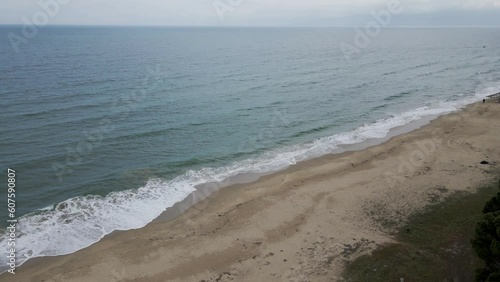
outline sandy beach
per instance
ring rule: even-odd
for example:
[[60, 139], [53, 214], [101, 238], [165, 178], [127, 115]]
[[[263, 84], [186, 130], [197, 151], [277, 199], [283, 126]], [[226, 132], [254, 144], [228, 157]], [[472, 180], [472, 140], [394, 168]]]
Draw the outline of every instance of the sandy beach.
[[478, 185], [491, 179], [500, 166], [500, 105], [490, 100], [486, 104], [480, 103], [469, 105], [460, 112], [442, 116], [415, 131], [394, 137], [383, 143], [362, 150], [327, 156], [303, 162], [278, 173], [266, 176], [253, 183], [236, 185], [223, 189], [171, 220], [159, 220], [141, 229], [116, 233], [85, 249], [66, 256], [34, 259], [17, 269], [15, 275], [5, 274], [0, 277], [2, 281], [270, 281], [339, 281], [346, 263], [382, 245], [393, 241], [393, 231], [404, 224], [409, 215], [457, 191], [474, 191]]

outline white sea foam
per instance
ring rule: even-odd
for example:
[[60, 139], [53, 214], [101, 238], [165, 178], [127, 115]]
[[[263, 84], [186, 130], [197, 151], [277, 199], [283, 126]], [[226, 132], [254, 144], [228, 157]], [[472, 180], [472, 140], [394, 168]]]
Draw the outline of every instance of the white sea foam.
[[[439, 115], [455, 111], [468, 104], [482, 99], [490, 94], [500, 92], [500, 87], [488, 87], [473, 96], [454, 101], [442, 102], [433, 107], [427, 106], [382, 119], [370, 124], [366, 124], [351, 131], [322, 138], [306, 144], [291, 146], [267, 152], [256, 158], [236, 162], [229, 166], [217, 168], [206, 168], [196, 171], [190, 171], [172, 180], [167, 181], [159, 179], [150, 180], [146, 185], [137, 189], [110, 193], [106, 197], [96, 196], [75, 197], [60, 203], [55, 206], [25, 215], [19, 219], [16, 247], [17, 251], [17, 263], [21, 264], [32, 257], [54, 256], [72, 253], [89, 246], [115, 230], [127, 230], [141, 228], [156, 218], [167, 208], [184, 199], [195, 190], [197, 185], [210, 182], [221, 182], [229, 177], [245, 173], [266, 173], [280, 170], [307, 159], [330, 153], [342, 145], [359, 143], [371, 138], [383, 138], [395, 127], [402, 126], [430, 115]], [[6, 266], [6, 248], [2, 248], [0, 255], [0, 265]], [[0, 236], [0, 246], [6, 246], [7, 234]]]

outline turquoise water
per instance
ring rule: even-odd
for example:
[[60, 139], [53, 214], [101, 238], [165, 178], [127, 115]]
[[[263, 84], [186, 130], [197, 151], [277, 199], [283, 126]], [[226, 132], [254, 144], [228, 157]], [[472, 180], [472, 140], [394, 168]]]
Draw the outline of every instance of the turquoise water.
[[[70, 253], [90, 245], [112, 231], [140, 228], [194, 191], [197, 184], [222, 181], [228, 177], [248, 173], [263, 173], [278, 170], [302, 160], [331, 152], [341, 144], [360, 143], [368, 138], [385, 136], [391, 128], [406, 124], [427, 115], [447, 113], [500, 90], [500, 29], [386, 29], [356, 58], [347, 61], [339, 47], [341, 42], [353, 42], [354, 29], [302, 28], [166, 28], [46, 27], [17, 53], [13, 52], [5, 36], [0, 42], [0, 89], [1, 101], [0, 158], [3, 172], [12, 167], [17, 173], [17, 215], [21, 217], [18, 238], [18, 255], [45, 256]], [[0, 26], [0, 33], [19, 32], [20, 26]], [[0, 226], [5, 226], [6, 212], [0, 214]], [[0, 196], [5, 199], [7, 192], [3, 189]], [[6, 181], [6, 172], [0, 178]]]

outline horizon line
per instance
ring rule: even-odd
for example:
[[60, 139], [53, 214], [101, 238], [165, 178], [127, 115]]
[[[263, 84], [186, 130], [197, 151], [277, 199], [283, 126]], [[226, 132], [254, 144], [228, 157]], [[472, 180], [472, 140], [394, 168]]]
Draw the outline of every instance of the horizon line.
[[[52, 27], [146, 27], [169, 28], [359, 28], [359, 25], [289, 25], [268, 25], [270, 26], [262, 25], [163, 25], [135, 24], [131, 25], [125, 24], [49, 24], [39, 28]], [[382, 28], [500, 28], [500, 25], [395, 25], [393, 26], [387, 26]], [[24, 26], [24, 24], [20, 24], [0, 23], [0, 26]]]

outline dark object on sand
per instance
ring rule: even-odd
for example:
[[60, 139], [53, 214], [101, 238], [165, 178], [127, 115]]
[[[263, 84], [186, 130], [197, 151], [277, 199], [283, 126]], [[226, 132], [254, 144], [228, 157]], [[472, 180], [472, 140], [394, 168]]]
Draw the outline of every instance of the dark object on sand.
[[487, 100], [483, 99], [483, 103], [487, 102], [485, 101]]
[[483, 48], [486, 48], [486, 46], [483, 46]]
[[484, 165], [489, 164], [489, 162], [487, 161], [481, 161], [480, 163]]

